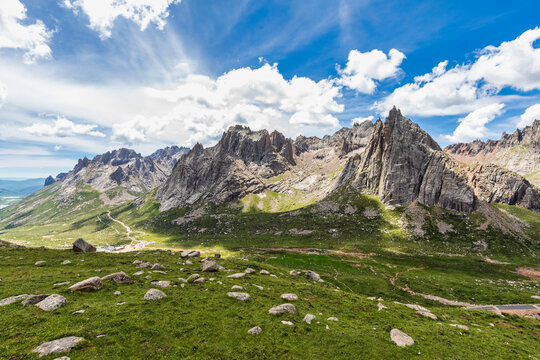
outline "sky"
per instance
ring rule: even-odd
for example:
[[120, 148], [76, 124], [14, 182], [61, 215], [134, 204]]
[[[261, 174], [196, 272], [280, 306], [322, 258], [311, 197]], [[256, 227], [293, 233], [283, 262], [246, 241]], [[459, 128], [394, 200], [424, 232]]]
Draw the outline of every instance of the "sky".
[[342, 127], [385, 116], [394, 104], [442, 145], [497, 137], [531, 124], [540, 114], [540, 1], [478, 1], [336, 0], [332, 1], [196, 0], [0, 0], [0, 177], [43, 177], [70, 170], [78, 159], [122, 147], [132, 148], [145, 155], [165, 146], [213, 145], [230, 125], [243, 124], [255, 129], [279, 130], [289, 137], [331, 134]]

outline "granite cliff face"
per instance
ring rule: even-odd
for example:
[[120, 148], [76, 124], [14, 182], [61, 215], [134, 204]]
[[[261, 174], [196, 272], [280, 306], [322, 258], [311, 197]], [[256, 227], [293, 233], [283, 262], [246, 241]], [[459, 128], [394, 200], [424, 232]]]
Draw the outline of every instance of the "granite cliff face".
[[344, 187], [349, 187], [358, 191], [377, 195], [385, 204], [402, 206], [417, 202], [431, 206], [468, 213], [474, 211], [481, 201], [515, 204], [538, 210], [538, 190], [520, 175], [494, 166], [473, 168], [461, 165], [446, 152], [422, 129], [394, 108], [384, 123], [380, 119], [373, 123], [369, 121], [339, 130], [334, 134], [323, 138], [299, 136], [295, 141], [285, 138], [280, 132], [254, 131], [242, 126], [230, 127], [215, 146], [205, 149], [199, 144], [177, 163], [168, 180], [156, 193], [156, 200], [164, 210], [191, 205], [201, 202], [223, 203], [239, 199], [250, 194], [265, 196], [263, 192], [269, 190], [284, 194], [294, 194], [299, 192], [311, 202], [321, 200], [332, 192]]
[[453, 157], [456, 161], [470, 165], [479, 164], [495, 164], [505, 169], [513, 171], [527, 178], [527, 180], [538, 187], [540, 184], [540, 120], [535, 120], [532, 125], [528, 126], [521, 130], [519, 129], [512, 134], [503, 133], [501, 139], [484, 141], [476, 140], [470, 143], [459, 143], [448, 146], [444, 150]]

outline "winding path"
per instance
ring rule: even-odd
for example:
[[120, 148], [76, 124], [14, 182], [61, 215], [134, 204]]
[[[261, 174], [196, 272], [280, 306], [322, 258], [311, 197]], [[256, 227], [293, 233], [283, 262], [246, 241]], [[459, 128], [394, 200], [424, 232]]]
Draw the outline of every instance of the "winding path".
[[109, 252], [126, 252], [140, 250], [153, 242], [139, 240], [133, 236], [132, 237], [132, 232], [131, 228], [121, 221], [112, 217], [110, 210], [106, 213], [109, 219], [117, 223], [123, 227], [126, 232], [126, 237], [132, 242], [127, 245], [118, 246], [114, 247], [104, 247], [103, 250]]

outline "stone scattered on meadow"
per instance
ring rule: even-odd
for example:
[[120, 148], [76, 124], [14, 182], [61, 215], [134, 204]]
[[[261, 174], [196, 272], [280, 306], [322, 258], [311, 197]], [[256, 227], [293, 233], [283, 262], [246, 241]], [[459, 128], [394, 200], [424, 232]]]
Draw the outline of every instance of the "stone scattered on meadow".
[[47, 261], [38, 261], [33, 265], [40, 267], [40, 266], [44, 266], [46, 262]]
[[92, 252], [96, 252], [96, 248], [92, 245], [87, 242], [84, 239], [80, 238], [73, 243], [73, 250], [77, 252], [86, 252], [84, 253]]
[[135, 276], [139, 276], [144, 274], [144, 271], [139, 271], [133, 274]]
[[332, 321], [337, 322], [338, 320], [338, 318], [334, 317], [330, 317], [326, 320], [328, 321]]
[[91, 278], [84, 280], [73, 285], [69, 288], [70, 290], [75, 291], [96, 291], [102, 288], [104, 286], [100, 277], [91, 277]]
[[111, 279], [117, 283], [120, 284], [133, 283], [133, 280], [124, 272], [117, 272], [105, 276], [101, 278], [101, 281], [105, 281]]
[[262, 330], [259, 326], [255, 326], [257, 327], [254, 327], [248, 330], [248, 333], [254, 335], [256, 335], [262, 332]]
[[154, 265], [149, 262], [142, 262], [137, 265], [137, 268], [150, 268]]
[[271, 308], [269, 311], [269, 314], [273, 314], [276, 315], [286, 313], [296, 314], [296, 309], [294, 305], [289, 303], [285, 303]]
[[283, 324], [291, 326], [294, 325], [291, 321], [287, 321], [283, 320], [281, 321], [282, 323]]
[[264, 290], [264, 287], [256, 284], [252, 284], [252, 285], [260, 290]]
[[71, 264], [71, 261], [69, 260], [65, 260], [60, 264], [65, 265]]
[[186, 260], [185, 263], [185, 265], [193, 265], [193, 262], [189, 260]]
[[429, 312], [423, 311], [417, 311], [417, 313], [423, 316], [430, 318], [434, 320], [436, 320], [438, 319], [437, 316], [428, 311]]
[[13, 303], [24, 300], [33, 295], [23, 294], [21, 295], [19, 295], [10, 297], [0, 300], [0, 306], [5, 306], [10, 304]]
[[151, 284], [155, 286], [159, 286], [160, 287], [165, 288], [170, 286], [170, 281], [152, 281]]
[[142, 261], [138, 259], [137, 259], [135, 260], [134, 260], [132, 264], [134, 265], [138, 265], [138, 264], [142, 263]]
[[246, 273], [237, 273], [233, 274], [226, 277], [236, 279], [241, 278], [246, 276]]
[[204, 277], [200, 277], [196, 279], [192, 282], [196, 284], [200, 283], [202, 283], [206, 280], [205, 279]]
[[83, 309], [79, 310], [78, 310], [72, 313], [72, 315], [76, 315], [85, 313], [85, 310]]
[[253, 269], [248, 267], [249, 268], [246, 268], [244, 272], [247, 274], [252, 274], [256, 273], [256, 270]]
[[259, 273], [263, 275], [268, 275], [271, 273], [268, 271], [263, 269], [262, 271], [261, 269]]
[[151, 275], [147, 275], [145, 278], [145, 279], [149, 279], [147, 280], [152, 279], [152, 276]]
[[315, 281], [317, 282], [321, 280], [320, 275], [310, 270], [309, 269], [306, 273], [306, 278], [310, 280]]
[[388, 308], [381, 303], [378, 303], [378, 311], [382, 311], [380, 310], [385, 309]]
[[202, 264], [202, 271], [205, 272], [215, 272], [219, 271], [219, 266], [216, 262], [212, 261], [204, 261]]
[[121, 295], [121, 292], [120, 291], [116, 291], [115, 290], [114, 295]]
[[147, 291], [143, 298], [146, 300], [158, 300], [163, 298], [167, 296], [165, 293], [160, 290], [156, 289], [151, 289]]
[[405, 306], [409, 308], [418, 311], [422, 311], [429, 312], [431, 311], [426, 308], [416, 304], [406, 304], [395, 301], [394, 302], [394, 303]]
[[182, 278], [178, 278], [178, 281], [182, 283], [186, 283], [189, 281], [186, 279]]
[[30, 305], [34, 305], [42, 301], [50, 295], [47, 294], [41, 294], [37, 295], [32, 295], [26, 299], [22, 301], [21, 305], [22, 304], [24, 306]]
[[243, 287], [239, 285], [235, 285], [231, 287], [231, 290], [243, 290]]
[[414, 344], [414, 339], [400, 330], [396, 329], [392, 329], [390, 333], [391, 340], [395, 342], [397, 346], [403, 347], [405, 346], [409, 346]]
[[311, 324], [312, 322], [316, 317], [315, 315], [310, 314], [306, 314], [302, 321], [306, 322], [307, 324]]
[[64, 297], [60, 295], [56, 294], [52, 294], [34, 305], [45, 311], [52, 311], [64, 306], [68, 303], [67, 299]]
[[162, 265], [158, 263], [154, 264], [153, 264], [151, 268], [151, 270], [157, 270], [164, 269], [166, 268]]
[[467, 326], [459, 324], [449, 324], [450, 326], [455, 327], [459, 329], [465, 330], [469, 330], [469, 328]]
[[290, 275], [295, 276], [301, 275], [301, 272], [295, 270], [291, 270], [289, 273]]
[[201, 276], [198, 274], [193, 274], [189, 276], [187, 280], [187, 282], [193, 282]]
[[244, 301], [250, 299], [250, 295], [248, 293], [238, 292], [229, 292], [226, 294], [230, 297], [236, 298], [236, 299]]
[[71, 360], [70, 358], [66, 356], [62, 356], [62, 357], [55, 358], [54, 360]]
[[192, 250], [188, 251], [182, 251], [180, 255], [183, 258], [191, 258], [200, 257], [200, 251]]
[[59, 339], [43, 343], [34, 349], [33, 352], [39, 353], [39, 357], [45, 356], [51, 354], [55, 354], [67, 352], [71, 351], [74, 346], [81, 342], [86, 340], [82, 337], [70, 336]]
[[298, 300], [298, 296], [296, 294], [290, 293], [285, 293], [280, 296], [281, 298], [289, 301], [293, 301]]

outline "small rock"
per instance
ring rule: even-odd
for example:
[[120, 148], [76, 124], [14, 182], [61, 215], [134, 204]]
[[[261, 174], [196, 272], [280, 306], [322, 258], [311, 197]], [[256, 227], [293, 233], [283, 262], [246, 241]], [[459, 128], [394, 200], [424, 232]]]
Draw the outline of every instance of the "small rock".
[[540, 296], [534, 295], [530, 297], [534, 299], [540, 300]]
[[264, 287], [259, 285], [253, 284], [252, 285], [260, 290], [264, 290]]
[[458, 328], [464, 330], [469, 330], [469, 328], [467, 326], [459, 324], [449, 324], [450, 326]]
[[178, 282], [179, 281], [183, 283], [187, 283], [189, 281], [183, 278], [178, 278]]
[[170, 286], [170, 281], [152, 281], [151, 284], [155, 286], [159, 286], [160, 287], [165, 288]]
[[116, 282], [116, 283], [121, 284], [133, 283], [133, 280], [124, 272], [117, 272], [105, 276], [101, 278], [101, 281], [105, 281], [111, 279]]
[[310, 270], [309, 269], [306, 273], [306, 278], [317, 282], [321, 280], [320, 275]]
[[219, 270], [219, 266], [216, 262], [212, 261], [206, 261], [202, 263], [202, 271], [205, 272], [216, 272]]
[[33, 295], [24, 294], [23, 295], [19, 295], [10, 297], [0, 300], [0, 306], [5, 306], [10, 304], [13, 303], [27, 299], [27, 298], [32, 296]]
[[114, 295], [121, 295], [121, 292], [120, 291], [116, 291], [115, 290]]
[[281, 305], [273, 307], [269, 310], [269, 314], [273, 314], [276, 315], [285, 313], [289, 313], [296, 314], [296, 309], [294, 305], [292, 304], [286, 303]]
[[437, 320], [438, 319], [436, 315], [432, 314], [431, 312], [421, 311], [417, 311], [417, 313], [423, 316], [430, 318], [434, 320]]
[[260, 272], [259, 273], [264, 275], [268, 275], [271, 273], [266, 270], [260, 270]]
[[35, 304], [37, 307], [45, 311], [52, 311], [57, 309], [67, 304], [68, 302], [66, 298], [60, 295], [56, 294], [52, 294], [41, 301]]
[[83, 309], [79, 310], [78, 310], [72, 313], [72, 315], [76, 315], [85, 313], [85, 310]]
[[193, 265], [193, 262], [189, 260], [186, 260], [185, 265]]
[[120, 306], [126, 304], [126, 302], [120, 302], [115, 304], [118, 306]]
[[233, 274], [226, 277], [236, 279], [241, 278], [246, 276], [246, 273], [237, 273]]
[[147, 275], [145, 278], [145, 279], [149, 279], [147, 280], [152, 279], [152, 276], [151, 275]]
[[38, 352], [40, 357], [45, 356], [51, 354], [55, 354], [59, 353], [68, 352], [77, 344], [85, 340], [85, 339], [81, 337], [70, 336], [67, 337], [43, 343], [34, 349], [33, 352]]
[[71, 264], [71, 261], [69, 260], [65, 260], [60, 264], [65, 265]]
[[256, 270], [253, 269], [248, 267], [244, 272], [247, 274], [252, 274], [256, 273]]
[[250, 295], [248, 293], [236, 292], [229, 292], [226, 294], [230, 297], [236, 298], [236, 299], [244, 301], [250, 299]]
[[295, 276], [301, 275], [301, 272], [295, 270], [291, 270], [289, 273], [290, 275]]
[[144, 271], [139, 271], [133, 274], [135, 276], [139, 276], [144, 274]]
[[192, 282], [196, 284], [200, 283], [202, 283], [206, 280], [205, 279], [204, 277], [200, 277], [196, 279]]
[[191, 258], [200, 257], [200, 251], [190, 250], [192, 251], [182, 251], [180, 255], [183, 258]]
[[132, 264], [135, 265], [142, 263], [142, 261], [138, 259], [136, 260], [134, 260]]
[[231, 290], [243, 290], [243, 287], [239, 285], [235, 285], [231, 287]]
[[254, 327], [248, 330], [248, 334], [256, 335], [262, 332], [262, 330], [259, 326], [255, 326], [257, 327]]
[[64, 282], [54, 283], [53, 286], [56, 287], [70, 284], [70, 281], [66, 281]]
[[66, 356], [62, 356], [62, 357], [55, 358], [54, 360], [71, 360], [70, 358]]
[[280, 298], [290, 301], [293, 301], [298, 300], [298, 296], [296, 294], [290, 293], [285, 293], [280, 296]]
[[149, 262], [142, 262], [137, 265], [137, 268], [151, 268], [153, 265]]
[[44, 266], [46, 262], [47, 261], [38, 261], [33, 265], [40, 267], [40, 266]]
[[316, 317], [315, 315], [310, 314], [306, 314], [302, 321], [306, 322], [307, 324], [311, 324], [312, 322]]
[[337, 322], [338, 320], [338, 318], [334, 317], [330, 317], [326, 320], [328, 321], [332, 321]]
[[273, 274], [271, 274], [268, 276], [275, 278], [277, 278], [277, 275]]
[[167, 296], [165, 293], [160, 290], [156, 289], [151, 289], [147, 291], [143, 298], [145, 300], [158, 300], [163, 298]]
[[151, 268], [151, 270], [157, 270], [164, 269], [166, 268], [162, 265], [158, 263], [154, 264], [153, 264]]
[[201, 276], [198, 274], [193, 274], [189, 276], [187, 280], [189, 282], [193, 282]]
[[393, 341], [397, 344], [396, 345], [401, 347], [413, 345], [415, 343], [414, 342], [413, 338], [401, 331], [397, 329], [392, 329], [390, 333], [391, 339]]
[[91, 252], [96, 252], [96, 248], [81, 238], [78, 238], [73, 244], [73, 250], [77, 252], [86, 252], [84, 253]]
[[91, 277], [91, 278], [84, 280], [73, 285], [69, 288], [70, 290], [75, 291], [96, 291], [102, 288], [103, 284], [101, 278], [97, 277]]
[[291, 326], [294, 325], [292, 322], [283, 320], [281, 321], [282, 323], [283, 324]]
[[378, 311], [383, 310], [381, 309], [385, 309], [388, 308], [381, 303], [378, 303]]
[[41, 294], [39, 295], [33, 295], [24, 300], [23, 300], [21, 304], [24, 306], [30, 305], [34, 305], [42, 301], [50, 295], [46, 294]]

